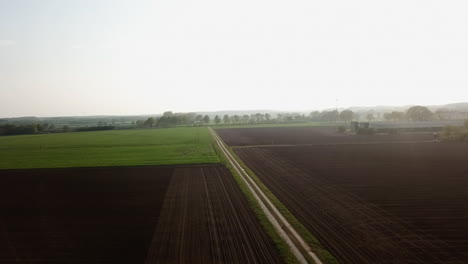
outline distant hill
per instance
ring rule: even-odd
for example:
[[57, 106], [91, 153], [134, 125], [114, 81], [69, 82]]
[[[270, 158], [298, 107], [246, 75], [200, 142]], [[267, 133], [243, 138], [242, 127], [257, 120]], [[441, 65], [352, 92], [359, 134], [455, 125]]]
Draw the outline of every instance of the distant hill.
[[468, 111], [468, 102], [463, 102], [465, 103], [456, 103], [444, 105], [443, 106], [439, 106], [436, 108], [444, 108], [450, 110], [464, 111]]
[[[379, 106], [363, 107], [357, 106], [346, 108], [355, 112], [366, 112], [372, 110], [379, 112], [401, 111], [406, 111], [406, 110], [415, 105], [406, 105], [404, 106]], [[456, 103], [443, 105], [427, 105], [427, 106], [430, 110], [434, 111], [438, 109], [444, 109], [464, 112], [468, 110], [468, 102], [464, 102], [460, 103]]]
[[[40, 122], [63, 123], [69, 122], [76, 123], [94, 123], [99, 121], [112, 122], [112, 120], [117, 120], [121, 122], [130, 122], [138, 120], [143, 120], [149, 117], [157, 117], [163, 114], [144, 114], [142, 115], [127, 115], [123, 116], [113, 115], [85, 116], [41, 117], [36, 117], [32, 116], [26, 117], [4, 118], [0, 118], [0, 124], [8, 122], [15, 123], [29, 123]], [[194, 113], [213, 117], [217, 115], [221, 117], [225, 115], [233, 116], [234, 115], [249, 115], [259, 113], [269, 113], [273, 115], [280, 113], [291, 113], [308, 114], [313, 111], [335, 110], [334, 108], [326, 109], [315, 109], [311, 108], [311, 110], [285, 111], [277, 110], [258, 109], [256, 110], [231, 110], [209, 111], [199, 111]], [[366, 112], [372, 110], [379, 112], [405, 111], [413, 105], [406, 105], [404, 106], [354, 106], [346, 108], [339, 108], [340, 111], [348, 109], [357, 112]], [[433, 111], [443, 108], [444, 109], [463, 112], [468, 112], [468, 102], [461, 102], [459, 103], [455, 103], [443, 105], [431, 105], [426, 106]]]

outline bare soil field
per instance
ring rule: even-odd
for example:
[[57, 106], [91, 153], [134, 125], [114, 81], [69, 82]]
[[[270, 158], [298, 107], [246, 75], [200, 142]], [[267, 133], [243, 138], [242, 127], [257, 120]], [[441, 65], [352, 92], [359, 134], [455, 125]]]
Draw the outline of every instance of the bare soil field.
[[0, 170], [0, 263], [148, 263], [218, 263], [223, 261], [233, 263], [278, 263], [282, 262], [273, 244], [256, 219], [241, 191], [227, 169], [221, 165], [200, 165], [196, 166], [172, 166], [123, 167], [11, 170]]
[[336, 127], [283, 127], [269, 128], [266, 127], [262, 128], [242, 128], [218, 129], [215, 131], [219, 134], [226, 144], [233, 146], [266, 145], [277, 145], [326, 144], [370, 143], [375, 142], [400, 142], [423, 141], [429, 141], [433, 140], [433, 134], [428, 132], [412, 133], [404, 133], [396, 135], [383, 134], [354, 136], [353, 135], [337, 133]]
[[146, 263], [240, 263], [283, 263], [277, 251], [250, 208], [246, 199], [229, 171], [223, 166], [213, 166], [188, 171], [176, 170], [169, 186], [161, 213], [161, 219], [156, 227]]
[[[468, 145], [462, 145], [442, 143], [407, 143], [405, 144], [368, 144], [309, 146], [238, 148], [234, 150], [246, 164], [280, 200], [334, 255], [344, 263], [468, 263]], [[295, 131], [282, 142], [292, 143], [299, 134]], [[231, 144], [248, 141], [241, 139], [231, 138]], [[255, 138], [254, 144], [266, 142]], [[309, 142], [306, 135], [302, 142]]]

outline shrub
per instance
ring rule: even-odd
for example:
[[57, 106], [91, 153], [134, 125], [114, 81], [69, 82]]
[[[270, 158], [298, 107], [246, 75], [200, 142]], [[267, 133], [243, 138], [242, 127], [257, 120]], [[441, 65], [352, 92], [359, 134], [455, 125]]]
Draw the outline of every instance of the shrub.
[[447, 141], [455, 141], [462, 142], [464, 141], [468, 142], [468, 129], [464, 127], [460, 127], [449, 126], [445, 127], [442, 133], [442, 140]]

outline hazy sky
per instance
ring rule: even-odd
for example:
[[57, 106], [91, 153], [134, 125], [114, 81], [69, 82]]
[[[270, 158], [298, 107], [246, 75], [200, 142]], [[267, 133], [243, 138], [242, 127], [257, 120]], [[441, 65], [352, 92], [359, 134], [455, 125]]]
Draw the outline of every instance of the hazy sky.
[[468, 101], [468, 1], [395, 0], [391, 1], [359, 0], [298, 1], [246, 0], [227, 1], [213, 0], [106, 1], [98, 0], [0, 0], [0, 117], [33, 115], [37, 116], [158, 113], [166, 110], [181, 111], [244, 109], [306, 110], [334, 107], [338, 97], [338, 106], [373, 105], [439, 104]]

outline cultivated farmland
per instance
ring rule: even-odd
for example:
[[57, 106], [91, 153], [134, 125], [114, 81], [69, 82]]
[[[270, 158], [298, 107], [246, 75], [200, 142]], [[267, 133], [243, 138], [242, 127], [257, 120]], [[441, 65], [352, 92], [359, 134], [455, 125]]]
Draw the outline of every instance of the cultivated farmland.
[[313, 145], [324, 144], [346, 144], [355, 143], [390, 142], [433, 141], [433, 133], [405, 133], [397, 135], [367, 135], [355, 136], [347, 134], [336, 133], [336, 127], [279, 127], [275, 128], [252, 128], [218, 129], [217, 132], [229, 146], [272, 145], [294, 145], [309, 144]]
[[206, 127], [182, 127], [180, 128], [134, 130], [123, 130], [50, 134], [37, 135], [9, 136], [0, 137], [0, 169], [35, 168], [88, 167], [103, 166], [163, 165], [174, 164], [216, 163], [220, 161], [211, 145], [211, 137]]
[[241, 191], [227, 169], [221, 165], [199, 165], [195, 166], [162, 166], [103, 168], [84, 168], [17, 170], [0, 170], [0, 263], [167, 263], [282, 263], [274, 245], [262, 228]]
[[[238, 147], [233, 149], [245, 163], [296, 217], [338, 258], [344, 263], [468, 263], [468, 165], [468, 146], [443, 143], [411, 143], [409, 142], [430, 140], [430, 136], [418, 133], [389, 136], [363, 136], [337, 135], [334, 131], [321, 128], [272, 129], [239, 130], [235, 131], [217, 130], [229, 143], [237, 145], [270, 145], [273, 138], [282, 144], [297, 144], [293, 146]], [[393, 142], [401, 144], [377, 144], [376, 142]], [[262, 131], [266, 133], [266, 140], [261, 137]]]

